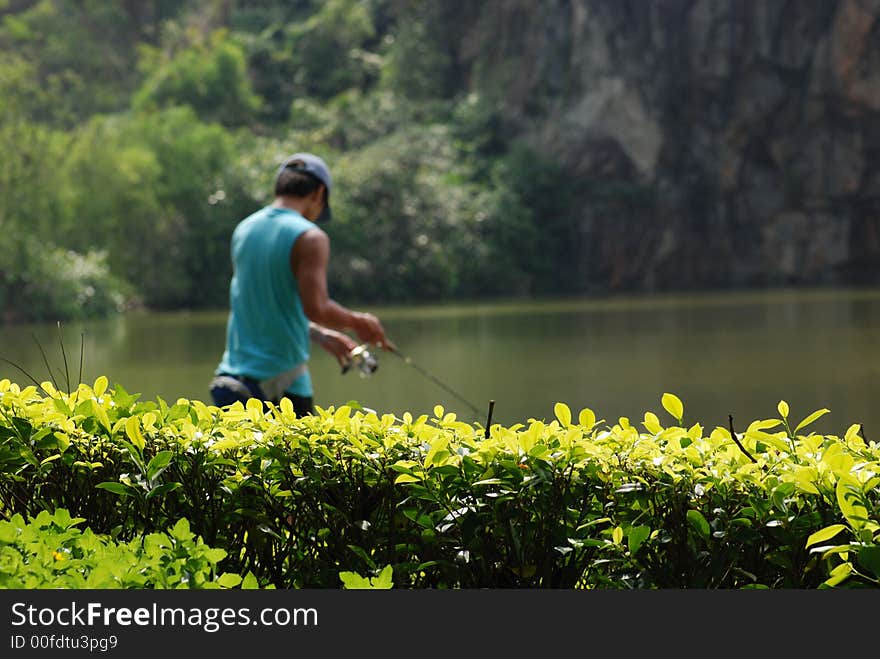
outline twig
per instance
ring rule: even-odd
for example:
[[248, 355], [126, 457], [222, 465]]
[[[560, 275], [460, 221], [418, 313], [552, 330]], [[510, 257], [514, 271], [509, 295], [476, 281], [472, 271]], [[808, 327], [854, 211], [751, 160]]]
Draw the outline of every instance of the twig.
[[495, 404], [495, 400], [490, 400], [489, 403], [488, 417], [485, 429], [485, 439], [489, 439], [490, 435], [490, 427], [492, 422], [492, 418]]
[[859, 424], [859, 434], [864, 441], [867, 442], [869, 441], [864, 430], [864, 426], [863, 424]]
[[58, 321], [57, 325], [58, 327], [61, 350], [64, 363], [67, 392], [68, 394], [70, 391], [70, 380], [68, 367], [68, 363], [64, 346], [64, 342], [61, 321]]
[[52, 383], [56, 390], [60, 390], [58, 383], [55, 378], [53, 371], [41, 344], [34, 334], [31, 334], [32, 337], [37, 345], [52, 382]]
[[31, 374], [27, 372], [24, 368], [5, 358], [0, 358], [3, 361], [12, 366], [18, 370], [31, 380], [35, 385], [38, 389], [42, 384], [34, 378]]
[[81, 333], [81, 341], [80, 360], [79, 367], [78, 384], [82, 383], [83, 358], [84, 350], [84, 333]]
[[733, 417], [729, 413], [729, 427], [731, 436], [733, 440], [740, 449], [753, 463], [757, 463], [757, 460], [747, 451], [743, 445], [739, 440], [734, 430], [733, 421]]

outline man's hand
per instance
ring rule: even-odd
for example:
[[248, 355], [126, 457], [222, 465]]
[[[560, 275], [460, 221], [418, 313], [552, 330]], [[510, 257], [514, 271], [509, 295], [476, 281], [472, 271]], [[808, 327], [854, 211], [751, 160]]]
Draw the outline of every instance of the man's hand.
[[349, 356], [352, 350], [357, 347], [357, 343], [346, 334], [326, 328], [312, 325], [312, 338], [328, 352], [336, 358], [343, 370], [349, 365], [351, 360]]
[[386, 350], [392, 349], [392, 345], [385, 336], [385, 332], [380, 322], [376, 316], [372, 314], [363, 312], [353, 312], [355, 321], [353, 329], [361, 340], [365, 343], [379, 346]]

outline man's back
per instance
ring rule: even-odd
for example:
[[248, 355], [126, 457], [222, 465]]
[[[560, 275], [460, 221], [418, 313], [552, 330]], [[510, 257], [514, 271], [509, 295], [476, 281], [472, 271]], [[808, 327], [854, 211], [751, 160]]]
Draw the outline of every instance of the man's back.
[[[296, 281], [290, 269], [290, 253], [296, 238], [315, 225], [295, 211], [274, 206], [267, 206], [246, 218], [236, 227], [232, 239], [233, 276], [230, 287], [230, 314], [228, 322], [226, 348], [218, 372], [238, 373], [260, 380], [270, 378], [283, 371], [287, 371], [308, 360], [310, 343], [308, 319], [303, 311]], [[301, 395], [312, 396], [311, 384], [307, 372], [292, 389]]]

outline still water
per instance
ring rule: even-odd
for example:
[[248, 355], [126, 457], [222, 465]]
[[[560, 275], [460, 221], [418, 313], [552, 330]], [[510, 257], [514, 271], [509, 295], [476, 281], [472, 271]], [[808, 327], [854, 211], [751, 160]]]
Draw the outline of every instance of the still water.
[[[480, 409], [479, 415], [396, 355], [379, 353], [379, 368], [371, 378], [352, 372], [342, 376], [334, 359], [316, 347], [311, 362], [317, 404], [325, 407], [353, 400], [380, 412], [430, 413], [437, 402], [466, 419], [484, 421], [489, 399], [496, 400], [494, 421], [510, 424], [534, 418], [552, 419], [554, 402], [566, 402], [575, 411], [588, 406], [609, 423], [624, 415], [637, 423], [649, 409], [669, 421], [659, 401], [664, 392], [676, 393], [685, 403], [685, 423], [701, 422], [707, 429], [726, 424], [730, 412], [740, 432], [751, 419], [775, 417], [777, 401], [785, 398], [797, 420], [824, 406], [832, 411], [812, 427], [818, 432], [842, 434], [851, 423], [863, 423], [869, 440], [880, 436], [880, 341], [880, 290], [784, 290], [679, 296], [661, 295], [423, 307], [374, 308], [392, 341], [417, 364]], [[223, 349], [226, 312], [138, 313], [101, 321], [65, 324], [62, 328], [71, 380], [78, 376], [82, 337], [83, 380], [90, 383], [101, 373], [145, 399], [209, 399], [207, 386]], [[57, 324], [0, 327], [0, 356], [16, 363], [40, 380], [50, 379], [37, 344], [41, 344], [60, 384], [65, 378]], [[23, 385], [30, 381], [5, 362], [0, 362], [0, 375]]]

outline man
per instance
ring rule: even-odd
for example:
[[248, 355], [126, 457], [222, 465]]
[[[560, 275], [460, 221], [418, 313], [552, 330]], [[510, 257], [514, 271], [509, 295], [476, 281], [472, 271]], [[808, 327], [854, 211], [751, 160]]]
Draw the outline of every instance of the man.
[[274, 202], [241, 221], [233, 232], [231, 244], [233, 275], [230, 286], [230, 310], [227, 326], [225, 351], [211, 384], [211, 392], [215, 405], [222, 406], [254, 397], [277, 404], [282, 397], [291, 398], [297, 416], [313, 413], [313, 389], [308, 367], [311, 338], [336, 358], [344, 368], [348, 365], [350, 351], [358, 346], [344, 331], [351, 330], [365, 343], [378, 345], [386, 349], [391, 347], [380, 322], [374, 315], [350, 310], [329, 298], [326, 277], [329, 254], [329, 237], [314, 223], [330, 221], [331, 215], [329, 200], [331, 177], [326, 163], [314, 154], [298, 153], [287, 158], [276, 174]]

